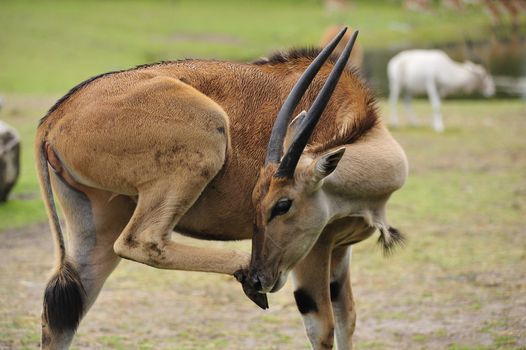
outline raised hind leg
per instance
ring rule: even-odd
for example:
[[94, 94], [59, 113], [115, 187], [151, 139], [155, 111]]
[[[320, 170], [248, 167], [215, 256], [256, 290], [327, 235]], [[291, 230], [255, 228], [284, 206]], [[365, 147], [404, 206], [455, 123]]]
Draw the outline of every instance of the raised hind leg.
[[113, 243], [125, 226], [132, 214], [135, 204], [130, 198], [123, 196], [112, 197], [111, 193], [97, 190], [78, 185], [74, 187], [61, 178], [52, 175], [52, 183], [62, 208], [66, 224], [67, 240], [67, 261], [66, 266], [68, 278], [51, 281], [46, 290], [42, 323], [42, 349], [67, 349], [72, 341], [80, 317], [84, 316], [96, 299], [106, 279], [117, 265], [120, 259], [112, 249]]
[[248, 266], [249, 255], [245, 253], [214, 248], [207, 248], [184, 245], [172, 240], [171, 233], [181, 218], [195, 202], [210, 179], [202, 174], [215, 175], [216, 171], [204, 171], [198, 163], [193, 168], [189, 168], [166, 177], [158, 179], [139, 190], [139, 194], [137, 207], [130, 221], [114, 245], [115, 251], [122, 257], [149, 265], [157, 268], [221, 273], [233, 275], [237, 271]]

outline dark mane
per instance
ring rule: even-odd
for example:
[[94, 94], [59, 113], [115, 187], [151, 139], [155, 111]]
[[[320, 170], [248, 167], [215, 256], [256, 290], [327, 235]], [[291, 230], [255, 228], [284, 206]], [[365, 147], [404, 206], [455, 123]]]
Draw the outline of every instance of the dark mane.
[[[273, 53], [268, 57], [260, 58], [252, 62], [252, 64], [259, 65], [263, 65], [268, 64], [270, 65], [281, 64], [294, 61], [299, 59], [303, 59], [312, 60], [319, 54], [322, 49], [317, 47], [303, 47], [301, 48], [295, 48], [285, 51], [278, 51]], [[334, 54], [330, 56], [327, 62], [334, 64], [338, 57]]]

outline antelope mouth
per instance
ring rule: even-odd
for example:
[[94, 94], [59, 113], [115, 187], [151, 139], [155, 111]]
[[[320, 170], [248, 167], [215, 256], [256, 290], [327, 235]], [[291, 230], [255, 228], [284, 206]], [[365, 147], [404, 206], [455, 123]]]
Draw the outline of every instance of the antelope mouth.
[[280, 290], [285, 284], [288, 278], [288, 273], [286, 272], [280, 272], [277, 277], [274, 284], [271, 289], [270, 292], [270, 293], [274, 293]]
[[263, 276], [259, 275], [260, 276], [254, 276], [253, 281], [255, 287], [258, 292], [263, 294], [270, 293], [274, 293], [280, 290], [285, 284], [287, 280], [288, 276], [288, 272], [284, 272], [280, 271], [273, 280], [268, 279]]

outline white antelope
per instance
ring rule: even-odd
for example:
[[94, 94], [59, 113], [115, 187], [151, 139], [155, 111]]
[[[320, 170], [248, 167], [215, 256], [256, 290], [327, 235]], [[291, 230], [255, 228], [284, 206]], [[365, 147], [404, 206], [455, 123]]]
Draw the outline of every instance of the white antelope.
[[[386, 222], [385, 204], [392, 193], [403, 185], [407, 174], [406, 155], [378, 118], [372, 95], [352, 72], [345, 69], [356, 33], [336, 63], [331, 59], [324, 64], [343, 35], [345, 29], [316, 57], [305, 51], [281, 54], [250, 64], [195, 60], [158, 63], [100, 75], [78, 85], [56, 103], [42, 120], [36, 136], [36, 158], [42, 191], [58, 253], [55, 272], [46, 287], [42, 320], [42, 349], [68, 349], [80, 320], [94, 302], [106, 279], [122, 257], [159, 268], [223, 273], [236, 276], [248, 296], [262, 307], [267, 308], [265, 293], [276, 291], [284, 284], [288, 271], [293, 271], [296, 288], [295, 296], [314, 350], [332, 348], [334, 335], [339, 349], [350, 349], [355, 320], [349, 273], [350, 246], [368, 237], [378, 228], [383, 246], [388, 250], [401, 241], [401, 235]], [[180, 244], [170, 237], [173, 229], [184, 234], [210, 240], [253, 239], [252, 257], [240, 252], [215, 248], [199, 248]], [[53, 191], [60, 202], [67, 226], [68, 244], [66, 248], [53, 199]], [[290, 116], [308, 108], [289, 123]]]
[[433, 119], [432, 124], [435, 131], [441, 132], [445, 129], [440, 109], [441, 98], [454, 93], [460, 92], [468, 94], [478, 92], [487, 97], [492, 96], [495, 92], [495, 86], [491, 77], [482, 66], [470, 62], [458, 63], [452, 60], [442, 50], [407, 50], [396, 55], [389, 61], [387, 69], [390, 93], [389, 97], [390, 111], [390, 121], [393, 126], [398, 126], [399, 122], [397, 110], [397, 103], [400, 92], [404, 91], [404, 104], [410, 123], [417, 125], [418, 121], [411, 105], [413, 95], [427, 93], [433, 110]]

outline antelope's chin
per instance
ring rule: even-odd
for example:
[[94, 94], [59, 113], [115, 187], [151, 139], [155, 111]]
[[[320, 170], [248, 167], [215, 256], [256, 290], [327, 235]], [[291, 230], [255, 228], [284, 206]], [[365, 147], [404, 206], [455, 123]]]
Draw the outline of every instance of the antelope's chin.
[[285, 285], [288, 278], [288, 272], [280, 272], [276, 281], [274, 285], [270, 291], [270, 293], [274, 293], [278, 291]]

